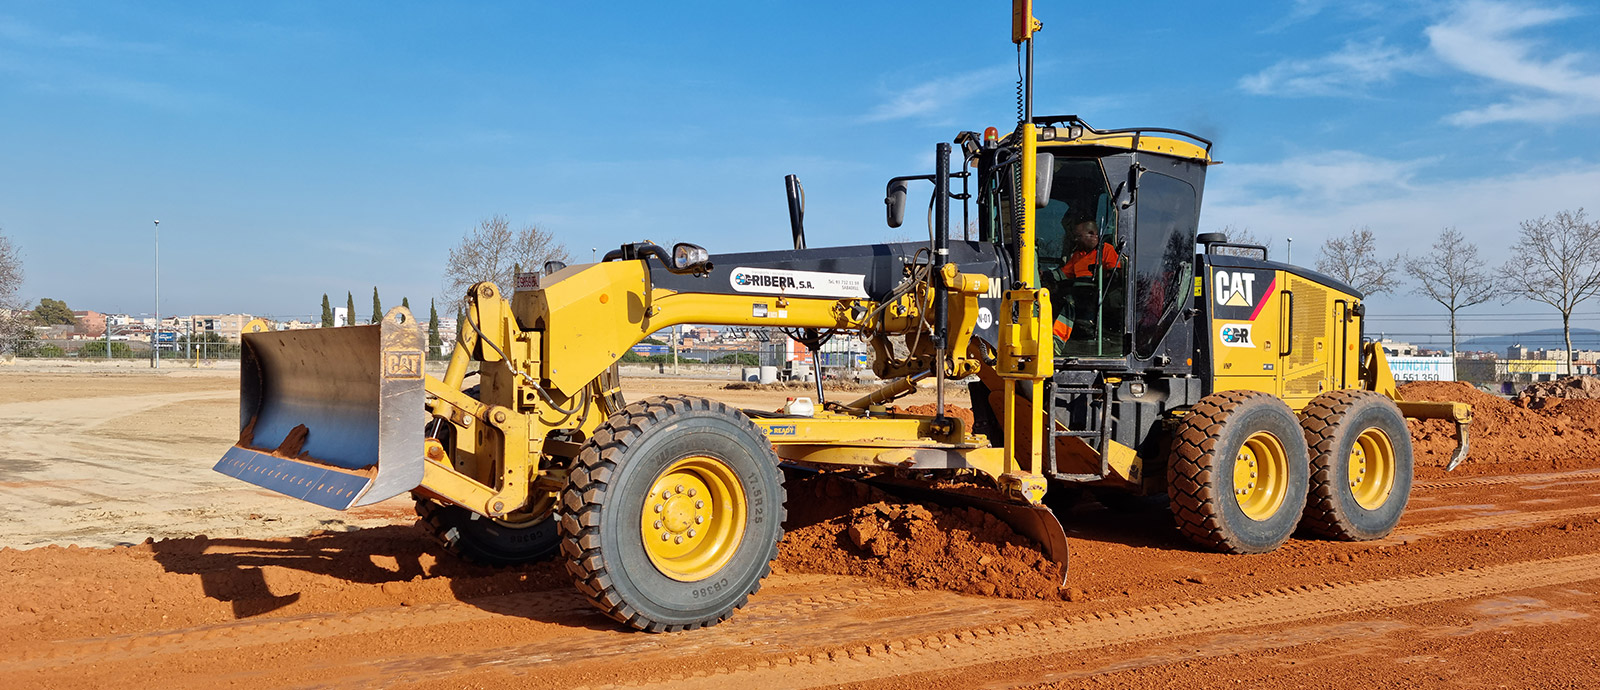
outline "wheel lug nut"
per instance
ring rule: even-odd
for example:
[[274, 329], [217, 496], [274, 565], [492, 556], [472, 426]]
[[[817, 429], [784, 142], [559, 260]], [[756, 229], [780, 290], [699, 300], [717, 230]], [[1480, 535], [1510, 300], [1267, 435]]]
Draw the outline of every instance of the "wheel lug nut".
[[700, 524], [704, 522], [704, 517], [702, 516], [697, 515], [695, 518], [695, 522], [696, 524]]
[[699, 509], [704, 507], [704, 501], [702, 500], [696, 500], [695, 503], [695, 508]]
[[675, 544], [680, 544], [682, 543], [684, 538], [681, 535], [676, 537], [673, 540]]
[[685, 491], [685, 487], [682, 484], [676, 485], [675, 490], [676, 493], [682, 493]]
[[691, 528], [687, 531], [687, 536], [691, 538], [695, 537], [697, 533], [695, 529]]
[[1249, 474], [1252, 479], [1257, 477], [1257, 473], [1253, 471]]
[[653, 528], [659, 529], [661, 528], [663, 524], [661, 520], [656, 520], [653, 524]]
[[697, 494], [697, 490], [693, 488], [690, 488], [687, 493], [691, 498]]
[[668, 490], [662, 490], [662, 498], [667, 499], [671, 498], [672, 493]]
[[665, 532], [661, 532], [661, 541], [665, 541], [669, 540], [669, 534]]
[[664, 504], [654, 504], [654, 512], [661, 513], [664, 509]]

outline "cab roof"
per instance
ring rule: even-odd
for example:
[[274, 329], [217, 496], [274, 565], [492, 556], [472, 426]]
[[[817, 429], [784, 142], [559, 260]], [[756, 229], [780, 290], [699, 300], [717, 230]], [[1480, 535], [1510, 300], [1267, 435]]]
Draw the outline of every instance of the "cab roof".
[[1147, 127], [1101, 130], [1096, 130], [1075, 115], [1037, 117], [1034, 124], [1041, 129], [1040, 148], [1088, 146], [1154, 153], [1212, 164], [1217, 163], [1210, 157], [1211, 141], [1188, 132], [1174, 129]]

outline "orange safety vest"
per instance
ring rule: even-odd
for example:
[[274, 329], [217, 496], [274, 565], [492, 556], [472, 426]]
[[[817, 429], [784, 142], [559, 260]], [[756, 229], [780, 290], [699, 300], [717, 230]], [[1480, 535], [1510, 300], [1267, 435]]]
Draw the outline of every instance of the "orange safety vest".
[[1098, 264], [1110, 268], [1120, 268], [1120, 256], [1110, 244], [1103, 244], [1097, 257], [1095, 251], [1085, 251], [1075, 252], [1060, 269], [1064, 279], [1092, 276], [1094, 267]]
[[[1075, 252], [1059, 270], [1063, 279], [1070, 280], [1076, 278], [1092, 276], [1094, 268], [1097, 264], [1110, 268], [1120, 268], [1120, 256], [1110, 244], [1103, 244], [1099, 252], [1089, 251]], [[1063, 340], [1069, 340], [1073, 325], [1062, 317], [1056, 319], [1052, 326], [1053, 337]]]

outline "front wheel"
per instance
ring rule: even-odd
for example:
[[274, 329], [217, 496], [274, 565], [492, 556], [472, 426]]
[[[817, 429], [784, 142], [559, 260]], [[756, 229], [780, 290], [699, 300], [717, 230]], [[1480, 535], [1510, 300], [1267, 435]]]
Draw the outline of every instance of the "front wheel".
[[484, 517], [459, 506], [442, 504], [426, 498], [417, 498], [416, 509], [420, 524], [450, 553], [472, 563], [489, 566], [512, 566], [546, 561], [556, 553], [560, 540], [553, 515], [554, 495], [533, 502], [530, 506], [500, 519]]
[[1308, 453], [1297, 417], [1285, 402], [1264, 392], [1234, 390], [1216, 393], [1202, 399], [1181, 421], [1175, 433], [1166, 471], [1171, 511], [1180, 530], [1194, 543], [1228, 553], [1261, 553], [1274, 550], [1290, 537], [1300, 520], [1308, 490]]
[[721, 622], [758, 590], [775, 557], [786, 511], [778, 459], [760, 430], [742, 414], [718, 402], [687, 396], [657, 396], [628, 406], [602, 424], [580, 452], [559, 505], [561, 548], [577, 589], [606, 614], [636, 629], [659, 632], [697, 628]]

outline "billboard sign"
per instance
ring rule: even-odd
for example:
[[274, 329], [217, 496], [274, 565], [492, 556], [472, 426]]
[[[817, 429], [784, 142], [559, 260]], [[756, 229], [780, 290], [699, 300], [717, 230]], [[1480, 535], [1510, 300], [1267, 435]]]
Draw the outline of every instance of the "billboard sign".
[[1399, 356], [1386, 358], [1396, 382], [1423, 381], [1456, 381], [1454, 362], [1450, 357], [1422, 357]]

